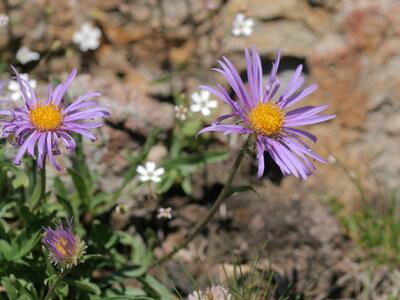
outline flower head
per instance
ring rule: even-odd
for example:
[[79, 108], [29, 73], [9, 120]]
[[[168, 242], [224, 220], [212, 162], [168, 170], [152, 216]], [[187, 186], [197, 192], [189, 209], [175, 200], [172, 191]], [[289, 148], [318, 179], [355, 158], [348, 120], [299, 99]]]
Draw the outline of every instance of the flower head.
[[0, 27], [4, 27], [8, 25], [9, 21], [9, 17], [8, 16], [4, 14], [0, 14]]
[[238, 13], [235, 17], [232, 26], [232, 34], [235, 36], [239, 36], [243, 35], [244, 36], [248, 36], [252, 35], [253, 31], [254, 24], [254, 20], [250, 18], [246, 18], [244, 14], [242, 13]]
[[80, 27], [79, 31], [75, 32], [73, 36], [73, 41], [74, 43], [79, 45], [80, 49], [85, 52], [89, 50], [93, 50], [97, 49], [100, 45], [101, 31], [98, 27], [94, 27], [91, 23], [85, 23]]
[[166, 208], [159, 208], [157, 216], [157, 218], [162, 219], [162, 218], [165, 219], [171, 219], [172, 217], [172, 208], [170, 207]]
[[[219, 62], [220, 66], [216, 71], [223, 75], [230, 85], [237, 97], [237, 101], [234, 101], [226, 90], [219, 83], [217, 88], [206, 86], [201, 87], [212, 93], [231, 107], [233, 112], [219, 117], [209, 126], [199, 132], [219, 131], [228, 134], [234, 133], [245, 134], [252, 134], [256, 136], [258, 167], [258, 177], [262, 176], [264, 172], [264, 152], [267, 151], [280, 168], [284, 175], [292, 174], [305, 180], [316, 169], [311, 160], [327, 163], [324, 159], [315, 153], [301, 138], [306, 138], [315, 143], [318, 139], [310, 133], [296, 127], [320, 123], [332, 119], [336, 115], [319, 115], [329, 106], [325, 105], [313, 106], [307, 106], [290, 110], [288, 109], [316, 90], [317, 85], [313, 84], [301, 90], [305, 80], [301, 75], [302, 65], [298, 66], [292, 78], [287, 87], [280, 96], [276, 96], [280, 85], [277, 75], [280, 58], [280, 52], [277, 56], [265, 88], [263, 88], [263, 76], [260, 56], [254, 47], [251, 55], [246, 48], [247, 75], [249, 87], [248, 91], [233, 64], [226, 58]], [[237, 119], [233, 124], [225, 124], [221, 122], [231, 118]]]
[[188, 300], [231, 300], [232, 296], [227, 289], [219, 285], [215, 285], [217, 286], [208, 287], [205, 291], [196, 291], [192, 293], [192, 294], [188, 296]]
[[67, 222], [67, 227], [64, 227], [60, 220], [59, 224], [55, 230], [49, 227], [45, 229], [45, 232], [42, 239], [42, 243], [45, 245], [49, 252], [49, 259], [57, 266], [62, 270], [71, 268], [79, 263], [83, 261], [83, 257], [85, 253], [86, 246], [79, 236], [74, 236], [71, 224], [71, 220]]
[[91, 129], [100, 127], [103, 123], [92, 121], [95, 119], [107, 117], [109, 114], [107, 110], [99, 105], [97, 101], [89, 99], [99, 96], [101, 94], [92, 92], [84, 95], [80, 97], [70, 105], [66, 105], [63, 99], [65, 93], [76, 75], [76, 70], [73, 70], [65, 81], [58, 85], [53, 91], [49, 84], [47, 100], [41, 100], [37, 99], [32, 86], [14, 69], [18, 83], [25, 101], [25, 106], [16, 109], [5, 111], [1, 111], [0, 114], [8, 116], [9, 119], [3, 122], [3, 137], [12, 137], [16, 145], [20, 147], [14, 160], [15, 165], [19, 165], [23, 156], [26, 152], [31, 156], [37, 158], [39, 168], [43, 168], [46, 157], [57, 170], [61, 170], [61, 168], [54, 158], [61, 153], [60, 148], [62, 142], [68, 151], [74, 151], [76, 147], [76, 143], [71, 134], [76, 133], [92, 141], [97, 140]]
[[40, 54], [36, 52], [32, 51], [28, 48], [24, 46], [17, 51], [16, 56], [17, 61], [18, 61], [22, 64], [26, 64], [32, 61], [34, 61], [39, 60], [40, 56]]
[[191, 95], [192, 101], [191, 110], [194, 112], [200, 112], [205, 116], [209, 116], [211, 113], [210, 109], [212, 108], [216, 108], [218, 104], [217, 101], [210, 99], [210, 92], [205, 90], [199, 92], [195, 92]]
[[176, 119], [183, 121], [187, 120], [188, 108], [182, 105], [175, 105], [174, 108], [175, 115]]
[[156, 168], [156, 163], [151, 161], [147, 162], [146, 162], [144, 166], [140, 165], [137, 168], [137, 173], [139, 173], [139, 180], [143, 182], [153, 182], [157, 183], [161, 181], [161, 176], [165, 173], [164, 168]]
[[[11, 80], [8, 84], [7, 88], [11, 99], [12, 100], [16, 102], [20, 101], [23, 99], [23, 95], [21, 91], [20, 85], [17, 80]], [[20, 74], [20, 78], [22, 79], [22, 82], [28, 82], [33, 91], [36, 88], [37, 84], [36, 80], [32, 79], [30, 79], [28, 74]], [[31, 96], [30, 91], [30, 89], [26, 89], [26, 92], [29, 97]]]

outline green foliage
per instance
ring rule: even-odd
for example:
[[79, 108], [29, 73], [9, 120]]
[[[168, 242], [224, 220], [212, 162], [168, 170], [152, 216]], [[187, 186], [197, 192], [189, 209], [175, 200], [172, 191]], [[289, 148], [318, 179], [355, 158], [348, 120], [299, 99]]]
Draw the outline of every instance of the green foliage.
[[389, 199], [379, 199], [383, 207], [374, 207], [373, 203], [367, 202], [363, 202], [360, 209], [353, 213], [345, 213], [342, 205], [335, 199], [330, 200], [330, 204], [333, 210], [339, 217], [347, 233], [361, 248], [368, 259], [380, 264], [386, 264], [396, 266], [400, 265], [400, 221], [396, 198], [393, 194]]
[[[130, 157], [131, 165], [124, 176], [121, 186], [113, 193], [107, 193], [98, 188], [95, 177], [91, 172], [86, 162], [81, 141], [78, 139], [78, 150], [72, 158], [72, 166], [68, 171], [68, 177], [55, 177], [51, 185], [47, 184], [48, 194], [42, 193], [44, 172], [40, 172], [35, 166], [35, 162], [27, 159], [25, 163], [25, 169], [14, 166], [4, 155], [4, 147], [0, 147], [0, 299], [30, 300], [43, 299], [51, 287], [55, 287], [52, 299], [116, 299], [154, 299], [167, 300], [174, 299], [174, 295], [159, 281], [148, 274], [149, 267], [153, 260], [154, 239], [149, 236], [145, 242], [140, 235], [131, 235], [125, 232], [113, 230], [107, 218], [126, 185], [136, 176], [136, 166], [144, 161], [151, 147], [155, 144], [159, 131], [154, 130], [141, 151], [135, 156]], [[63, 273], [49, 262], [47, 249], [40, 243], [44, 227], [49, 226], [63, 217], [73, 217], [75, 230], [85, 242], [88, 247], [84, 262]], [[73, 190], [68, 186], [67, 181], [73, 184]]]

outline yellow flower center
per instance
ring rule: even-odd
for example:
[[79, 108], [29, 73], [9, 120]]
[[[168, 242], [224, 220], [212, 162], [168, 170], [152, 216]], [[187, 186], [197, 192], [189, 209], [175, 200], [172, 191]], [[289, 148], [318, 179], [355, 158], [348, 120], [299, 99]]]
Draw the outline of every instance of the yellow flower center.
[[60, 125], [62, 121], [62, 114], [57, 106], [53, 104], [47, 105], [43, 105], [39, 104], [29, 112], [31, 123], [40, 131], [51, 131], [57, 129]]
[[282, 129], [284, 120], [284, 113], [282, 109], [275, 105], [269, 102], [265, 103], [260, 102], [251, 111], [248, 116], [251, 126], [251, 128], [259, 134], [266, 135], [273, 135], [277, 133]]
[[55, 246], [60, 253], [64, 256], [67, 256], [68, 254], [68, 253], [65, 248], [66, 248], [68, 244], [65, 238], [61, 237], [55, 242]]

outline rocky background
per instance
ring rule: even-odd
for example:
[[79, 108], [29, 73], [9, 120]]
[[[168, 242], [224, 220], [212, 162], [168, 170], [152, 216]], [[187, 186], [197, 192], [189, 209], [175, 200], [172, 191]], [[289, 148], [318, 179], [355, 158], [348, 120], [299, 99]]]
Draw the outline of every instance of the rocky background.
[[[263, 64], [268, 71], [278, 48], [283, 52], [281, 76], [286, 79], [300, 62], [304, 64], [308, 80], [319, 84], [319, 89], [310, 97], [309, 102], [330, 104], [329, 112], [337, 114], [337, 118], [328, 124], [312, 129], [320, 138], [315, 150], [330, 158], [331, 164], [319, 166], [317, 174], [304, 184], [293, 178], [285, 178], [277, 185], [265, 177], [262, 181], [251, 179], [263, 201], [251, 194], [234, 197], [227, 207], [229, 226], [216, 221], [205, 236], [199, 237], [189, 249], [177, 259], [185, 262], [191, 274], [201, 282], [206, 282], [209, 274], [222, 275], [216, 264], [231, 260], [231, 248], [236, 249], [246, 266], [265, 243], [267, 253], [259, 265], [271, 266], [277, 271], [277, 281], [290, 286], [311, 299], [352, 298], [367, 281], [374, 287], [370, 299], [379, 299], [399, 288], [399, 278], [393, 278], [382, 268], [373, 279], [368, 277], [368, 267], [357, 261], [353, 245], [328, 207], [321, 199], [337, 198], [349, 212], [360, 206], [358, 189], [353, 182], [360, 183], [372, 201], [378, 198], [382, 191], [390, 192], [398, 188], [400, 171], [400, 75], [400, 0], [138, 0], [84, 0], [6, 0], [0, 8], [12, 18], [8, 29], [0, 29], [0, 55], [2, 61], [15, 62], [14, 53], [23, 45], [41, 54], [42, 59], [19, 68], [38, 79], [62, 77], [73, 67], [79, 67], [81, 75], [73, 90], [99, 90], [104, 94], [103, 103], [112, 107], [112, 115], [104, 131], [107, 149], [92, 157], [102, 173], [105, 186], [111, 187], [128, 165], [124, 153], [137, 150], [143, 142], [151, 127], [161, 127], [166, 133], [174, 127], [173, 94], [182, 92], [189, 95], [201, 84], [211, 83], [219, 77], [210, 71], [222, 54], [228, 57], [244, 71], [244, 48], [255, 44], [262, 57]], [[179, 241], [206, 209], [202, 200], [215, 196], [200, 194], [198, 200], [168, 199], [176, 213], [172, 233], [168, 234], [159, 249], [161, 253]], [[84, 21], [90, 21], [102, 30], [102, 43], [98, 50], [83, 54], [72, 42], [72, 35]], [[231, 35], [232, 20], [239, 11], [255, 19], [254, 33], [249, 37], [235, 37]], [[179, 289], [190, 289], [191, 282], [180, 268], [180, 264], [172, 262], [166, 269]], [[228, 171], [229, 163], [211, 167], [209, 185], [220, 184]], [[160, 160], [166, 151], [161, 141], [152, 154], [154, 159]], [[242, 180], [249, 180], [251, 161], [242, 170]], [[131, 216], [146, 219], [146, 214], [137, 209]], [[235, 142], [225, 143], [235, 149]], [[227, 109], [220, 104], [218, 111]]]

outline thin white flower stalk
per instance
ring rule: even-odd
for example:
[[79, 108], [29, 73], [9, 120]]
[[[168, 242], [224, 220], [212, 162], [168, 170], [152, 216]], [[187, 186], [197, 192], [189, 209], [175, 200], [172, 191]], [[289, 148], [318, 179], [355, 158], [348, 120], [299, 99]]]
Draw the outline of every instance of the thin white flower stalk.
[[187, 120], [188, 110], [189, 112], [188, 108], [182, 105], [175, 105], [174, 108], [175, 118], [181, 121], [183, 121]]
[[9, 23], [9, 17], [5, 14], [0, 14], [0, 28], [2, 27], [6, 27]]
[[[22, 101], [23, 97], [19, 84], [16, 80], [11, 80], [8, 84], [7, 88], [9, 96], [9, 97], [12, 101], [17, 102]], [[36, 88], [37, 84], [36, 80], [32, 79], [30, 79], [28, 74], [20, 74], [21, 79], [25, 80], [24, 81], [24, 82], [28, 82], [30, 86], [34, 89]], [[26, 88], [26, 92], [30, 97], [30, 90]]]
[[253, 31], [254, 24], [254, 20], [250, 18], [246, 18], [246, 16], [242, 13], [238, 13], [235, 17], [232, 26], [232, 34], [235, 36], [248, 36], [252, 35]]
[[170, 207], [166, 207], [168, 208], [159, 208], [157, 216], [158, 219], [172, 219], [172, 208]]
[[17, 61], [21, 63], [22, 64], [26, 64], [30, 62], [35, 61], [40, 59], [40, 54], [36, 52], [30, 50], [28, 47], [24, 46], [17, 51], [16, 56]]
[[99, 48], [100, 44], [101, 35], [102, 35], [101, 31], [98, 27], [94, 27], [91, 23], [83, 23], [79, 30], [74, 33], [73, 38], [73, 42], [78, 45], [83, 52], [85, 52], [89, 50], [94, 50], [98, 48]]
[[203, 90], [199, 92], [195, 92], [191, 95], [192, 103], [191, 107], [190, 107], [192, 112], [200, 112], [205, 116], [209, 116], [211, 113], [211, 109], [217, 108], [218, 104], [216, 100], [214, 100], [210, 99], [210, 92], [208, 91]]
[[161, 168], [157, 168], [156, 163], [152, 161], [147, 161], [144, 166], [140, 165], [137, 168], [137, 172], [139, 175], [139, 180], [142, 182], [152, 182], [156, 183], [160, 182], [163, 174], [165, 173], [164, 168], [160, 167]]
[[215, 285], [217, 286], [208, 287], [206, 290], [202, 291], [195, 291], [191, 294], [188, 296], [188, 300], [230, 300], [232, 299], [232, 295], [230, 294], [228, 290], [220, 285]]

